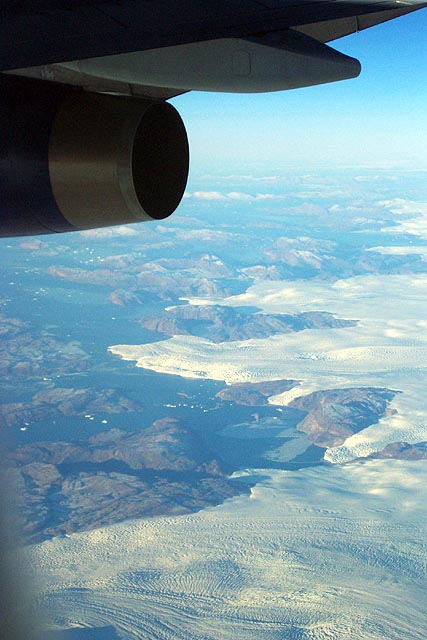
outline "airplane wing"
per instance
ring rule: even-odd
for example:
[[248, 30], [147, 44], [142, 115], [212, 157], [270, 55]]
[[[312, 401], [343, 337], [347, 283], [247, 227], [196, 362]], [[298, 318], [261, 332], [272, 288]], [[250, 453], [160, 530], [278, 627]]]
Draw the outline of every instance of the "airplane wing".
[[417, 4], [406, 2], [394, 2], [395, 7], [388, 9], [380, 8], [377, 3], [377, 9], [369, 13], [320, 21], [295, 27], [299, 31], [314, 38], [319, 41], [324, 43], [329, 42], [383, 23], [412, 12], [422, 7], [421, 3]]
[[110, 0], [3, 0], [0, 12], [0, 70], [37, 66], [58, 62], [173, 46], [222, 38], [242, 38], [262, 33], [298, 28], [325, 42], [411, 12], [427, 4], [418, 0], [396, 1], [372, 0], [222, 0], [211, 2], [203, 0], [123, 0], [119, 2]]
[[360, 72], [360, 62], [328, 46], [328, 42], [427, 6], [427, 2], [416, 0], [396, 1], [364, 0], [168, 0], [3, 0], [0, 12], [0, 83], [1, 185], [0, 236], [52, 233], [168, 217], [179, 203], [185, 190], [189, 157], [187, 137], [181, 118], [167, 100], [186, 91], [265, 92], [298, 88], [356, 77]]

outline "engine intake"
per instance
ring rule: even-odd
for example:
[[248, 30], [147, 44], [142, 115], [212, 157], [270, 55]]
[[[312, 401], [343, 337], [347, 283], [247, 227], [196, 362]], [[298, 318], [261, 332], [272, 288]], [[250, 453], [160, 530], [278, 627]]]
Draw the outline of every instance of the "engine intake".
[[58, 232], [165, 218], [175, 210], [183, 196], [188, 176], [189, 156], [187, 136], [182, 120], [173, 106], [164, 102], [89, 93], [64, 87], [9, 77], [1, 83], [0, 127], [3, 139], [0, 172], [6, 196], [1, 205], [0, 235], [8, 236]]

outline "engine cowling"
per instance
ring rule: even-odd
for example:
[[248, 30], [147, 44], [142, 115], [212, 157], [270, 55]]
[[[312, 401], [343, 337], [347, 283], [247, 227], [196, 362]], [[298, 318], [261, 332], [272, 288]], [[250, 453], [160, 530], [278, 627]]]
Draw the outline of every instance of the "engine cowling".
[[70, 231], [148, 220], [166, 218], [175, 210], [182, 198], [188, 177], [189, 158], [188, 141], [184, 125], [176, 109], [167, 102], [91, 93], [43, 82], [4, 76], [1, 81], [0, 127], [1, 139], [1, 201], [0, 236], [13, 236]]

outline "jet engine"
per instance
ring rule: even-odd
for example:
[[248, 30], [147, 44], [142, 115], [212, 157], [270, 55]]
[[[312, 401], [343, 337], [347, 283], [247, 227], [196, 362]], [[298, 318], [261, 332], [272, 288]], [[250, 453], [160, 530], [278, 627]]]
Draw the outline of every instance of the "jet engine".
[[165, 218], [173, 212], [182, 198], [187, 181], [189, 161], [188, 140], [183, 122], [174, 107], [167, 102], [94, 93], [62, 85], [3, 75], [0, 84], [0, 124], [1, 146], [0, 173], [2, 200], [0, 207], [0, 236], [17, 236], [61, 232]]

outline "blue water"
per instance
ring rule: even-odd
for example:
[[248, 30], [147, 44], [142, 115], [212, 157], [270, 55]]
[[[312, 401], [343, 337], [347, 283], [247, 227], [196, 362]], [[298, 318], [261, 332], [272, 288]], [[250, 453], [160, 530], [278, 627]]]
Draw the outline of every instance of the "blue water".
[[[42, 441], [86, 441], [94, 434], [114, 428], [130, 431], [148, 428], [158, 418], [176, 418], [189, 426], [203, 438], [207, 446], [230, 472], [239, 468], [251, 466], [259, 468], [275, 466], [282, 468], [296, 468], [292, 463], [273, 463], [263, 454], [283, 443], [271, 433], [256, 441], [228, 438], [227, 442], [217, 433], [228, 426], [252, 422], [254, 412], [261, 418], [275, 416], [284, 420], [283, 427], [294, 427], [301, 418], [301, 412], [290, 409], [279, 414], [273, 406], [248, 407], [221, 401], [214, 396], [225, 386], [223, 382], [183, 378], [136, 368], [134, 362], [126, 362], [108, 352], [108, 347], [114, 344], [141, 344], [161, 340], [165, 337], [142, 328], [138, 321], [145, 315], [161, 312], [166, 303], [153, 296], [148, 296], [143, 305], [116, 306], [107, 299], [112, 288], [64, 281], [49, 275], [45, 271], [53, 264], [81, 267], [82, 248], [78, 259], [69, 249], [59, 257], [40, 256], [36, 259], [17, 246], [15, 241], [13, 248], [6, 251], [3, 269], [0, 275], [1, 290], [11, 294], [3, 298], [1, 314], [28, 322], [30, 334], [37, 336], [46, 331], [60, 342], [77, 341], [90, 358], [90, 369], [84, 372], [58, 376], [53, 368], [45, 380], [23, 379], [13, 398], [13, 386], [8, 387], [8, 402], [27, 401], [40, 389], [48, 389], [53, 386], [70, 388], [115, 389], [122, 395], [138, 403], [142, 411], [117, 414], [98, 413], [88, 418], [58, 415], [54, 418], [27, 425], [25, 430], [21, 430], [21, 425], [7, 431], [7, 443], [11, 447]], [[301, 466], [319, 463], [322, 451], [316, 448], [316, 452], [298, 461]], [[183, 304], [177, 299], [171, 303]]]

